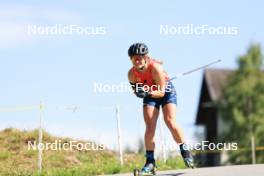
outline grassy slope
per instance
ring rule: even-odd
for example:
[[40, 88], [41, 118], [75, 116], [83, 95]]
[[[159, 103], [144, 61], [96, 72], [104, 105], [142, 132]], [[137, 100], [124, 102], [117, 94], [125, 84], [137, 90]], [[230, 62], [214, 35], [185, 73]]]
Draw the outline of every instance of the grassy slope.
[[[109, 150], [99, 151], [93, 151], [65, 150], [55, 151], [49, 150], [47, 151], [43, 151], [43, 175], [52, 176], [59, 176], [76, 175], [80, 176], [104, 174], [109, 174], [123, 172], [131, 172], [134, 168], [143, 166], [144, 156], [133, 154], [126, 154], [124, 159], [125, 165], [120, 167], [117, 156], [115, 152]], [[37, 175], [37, 160], [38, 152], [33, 150], [28, 150], [28, 141], [37, 141], [38, 137], [38, 130], [30, 131], [22, 131], [10, 128], [0, 131], [0, 175], [13, 175]], [[158, 163], [160, 170], [167, 169], [184, 168], [183, 162], [179, 158], [167, 160], [167, 163]], [[64, 142], [67, 142], [73, 139], [55, 137], [45, 132], [43, 135], [43, 143], [48, 142], [53, 142], [56, 140], [60, 140]]]

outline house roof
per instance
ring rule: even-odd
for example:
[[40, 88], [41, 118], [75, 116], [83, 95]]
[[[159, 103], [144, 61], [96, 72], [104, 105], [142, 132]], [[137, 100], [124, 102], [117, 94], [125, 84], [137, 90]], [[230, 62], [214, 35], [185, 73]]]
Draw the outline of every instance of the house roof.
[[234, 70], [224, 69], [205, 69], [203, 75], [203, 79], [200, 94], [200, 98], [198, 106], [197, 114], [196, 119], [196, 124], [204, 124], [208, 119], [203, 117], [207, 117], [208, 115], [204, 108], [211, 103], [215, 102], [221, 99], [222, 97], [223, 90], [226, 85], [228, 81], [228, 77], [234, 72]]
[[235, 70], [223, 69], [205, 69], [204, 74], [205, 83], [206, 83], [209, 93], [210, 96], [212, 101], [216, 101], [220, 99], [222, 96], [223, 89], [227, 83], [228, 78], [234, 71]]

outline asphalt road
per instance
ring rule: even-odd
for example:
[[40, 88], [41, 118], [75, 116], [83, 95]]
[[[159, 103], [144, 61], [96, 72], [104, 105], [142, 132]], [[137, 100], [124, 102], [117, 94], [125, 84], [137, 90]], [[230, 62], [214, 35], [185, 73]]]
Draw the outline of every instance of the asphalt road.
[[[231, 166], [213, 167], [201, 168], [191, 169], [177, 170], [163, 171], [157, 172], [157, 175], [160, 176], [264, 176], [264, 164], [258, 164], [256, 165], [241, 165]], [[134, 174], [132, 173], [128, 173], [126, 174], [117, 174], [113, 176], [131, 176]]]

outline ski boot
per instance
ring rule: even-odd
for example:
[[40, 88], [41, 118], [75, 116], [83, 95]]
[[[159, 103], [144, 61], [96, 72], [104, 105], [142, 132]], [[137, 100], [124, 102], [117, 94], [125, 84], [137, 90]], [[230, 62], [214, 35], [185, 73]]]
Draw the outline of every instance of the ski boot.
[[134, 170], [134, 176], [151, 176], [156, 175], [156, 168], [155, 163], [146, 163], [142, 169], [141, 170], [137, 169]]
[[185, 147], [181, 148], [181, 154], [185, 164], [188, 168], [192, 168], [192, 170], [195, 166], [194, 165], [194, 160], [191, 153], [187, 148], [185, 144]]

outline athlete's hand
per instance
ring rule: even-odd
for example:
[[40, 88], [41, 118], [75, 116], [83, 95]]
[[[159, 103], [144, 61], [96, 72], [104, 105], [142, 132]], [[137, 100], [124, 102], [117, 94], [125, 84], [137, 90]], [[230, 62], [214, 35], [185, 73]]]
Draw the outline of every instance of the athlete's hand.
[[143, 87], [138, 87], [135, 91], [136, 96], [140, 98], [143, 98], [150, 97], [151, 93], [150, 95], [150, 92], [144, 91]]
[[131, 86], [134, 91], [135, 95], [140, 98], [144, 98], [152, 96], [151, 95], [151, 93], [147, 91], [145, 91], [142, 84], [139, 84], [130, 82]]

